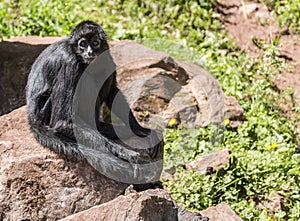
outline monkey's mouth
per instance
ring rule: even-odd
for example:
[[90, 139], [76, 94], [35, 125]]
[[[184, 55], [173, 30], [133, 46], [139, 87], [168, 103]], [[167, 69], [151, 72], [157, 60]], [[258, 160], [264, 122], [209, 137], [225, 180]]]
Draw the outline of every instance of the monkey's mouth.
[[83, 55], [82, 57], [85, 63], [90, 63], [97, 57], [93, 55], [94, 56], [87, 55]]

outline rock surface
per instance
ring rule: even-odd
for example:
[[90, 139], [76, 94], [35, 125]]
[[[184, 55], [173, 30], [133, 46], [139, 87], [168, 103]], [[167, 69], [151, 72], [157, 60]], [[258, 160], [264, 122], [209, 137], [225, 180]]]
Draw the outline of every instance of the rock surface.
[[219, 204], [220, 205], [210, 207], [207, 209], [203, 211], [201, 211], [201, 214], [208, 217], [210, 221], [241, 221], [243, 220], [239, 217], [237, 215], [225, 202], [223, 202]]
[[[210, 123], [222, 123], [225, 117], [232, 119], [240, 119], [243, 114], [243, 110], [234, 97], [226, 97], [223, 93], [216, 79], [201, 67], [190, 62], [184, 61], [177, 61], [165, 53], [153, 50], [131, 41], [122, 41], [111, 48], [111, 53], [117, 66], [117, 79], [120, 87], [130, 103], [136, 117], [152, 127], [157, 128], [161, 128], [168, 127], [170, 119], [176, 119], [177, 125], [186, 128], [192, 128], [206, 126]], [[127, 54], [130, 50], [130, 55]]]
[[127, 185], [125, 184], [116, 182], [102, 175], [94, 169], [87, 163], [74, 160], [66, 160], [62, 159], [56, 154], [38, 144], [30, 132], [24, 106], [8, 114], [0, 117], [0, 220], [55, 220], [65, 217], [69, 215], [112, 200], [125, 191]]
[[8, 112], [12, 110], [25, 104], [25, 88], [28, 74], [29, 74], [31, 66], [35, 59], [39, 54], [47, 45], [31, 45], [22, 43], [2, 42], [0, 44], [0, 94], [2, 95], [0, 98], [0, 115]]
[[72, 215], [60, 220], [63, 221], [80, 221], [84, 220], [93, 221], [138, 221], [142, 220], [149, 221], [172, 221], [176, 220], [181, 221], [208, 221], [208, 218], [204, 217], [199, 213], [194, 213], [186, 210], [182, 207], [178, 207], [175, 202], [171, 199], [169, 195], [166, 191], [159, 189], [149, 190], [140, 193], [134, 192], [124, 196], [120, 196], [117, 198], [109, 202], [89, 209], [73, 215]]
[[224, 150], [216, 152], [207, 155], [201, 158], [194, 161], [190, 162], [186, 164], [185, 165], [187, 169], [193, 169], [203, 174], [210, 174], [216, 171], [217, 170], [220, 172], [225, 171], [224, 166], [230, 164], [230, 151], [228, 150]]
[[286, 199], [278, 193], [276, 191], [272, 191], [267, 197], [267, 199], [260, 202], [259, 201], [258, 208], [262, 210], [266, 209], [271, 212], [275, 213], [277, 211], [286, 211], [288, 208], [289, 204], [287, 200], [288, 199]]
[[236, 98], [232, 96], [227, 96], [225, 97], [226, 113], [226, 118], [230, 120], [230, 126], [234, 128], [235, 128], [242, 124], [245, 119], [244, 112], [243, 108], [240, 106]]

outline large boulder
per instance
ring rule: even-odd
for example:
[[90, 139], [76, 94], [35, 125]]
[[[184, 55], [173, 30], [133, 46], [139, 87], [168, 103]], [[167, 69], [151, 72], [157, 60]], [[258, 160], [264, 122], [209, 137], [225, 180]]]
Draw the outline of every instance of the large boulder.
[[206, 221], [210, 220], [206, 217], [203, 217], [200, 213], [187, 211], [181, 206], [179, 206], [174, 202], [166, 191], [159, 189], [152, 189], [139, 193], [133, 192], [126, 195], [119, 196], [119, 197], [107, 203], [102, 204], [76, 214], [66, 217], [60, 221], [80, 221], [85, 220], [92, 221], [96, 221], [100, 220], [105, 221], [137, 221], [141, 220], [150, 221], [176, 221], [174, 220], [183, 221]]
[[163, 52], [153, 50], [140, 44], [130, 41], [121, 41], [114, 44], [111, 48], [111, 52], [117, 67], [117, 78], [119, 87], [122, 89], [134, 112], [136, 117], [141, 120], [144, 124], [157, 128], [164, 128], [169, 126], [170, 120], [176, 120], [176, 126], [183, 128], [194, 128], [206, 126], [211, 123], [223, 123], [224, 118], [228, 118], [232, 121], [237, 121], [241, 122], [243, 119], [243, 110], [234, 97], [228, 97], [224, 95], [216, 79], [204, 69], [200, 66], [187, 61], [179, 61], [175, 60], [169, 55]]
[[27, 80], [28, 75], [32, 64], [38, 55], [50, 44], [56, 41], [62, 37], [47, 37], [43, 38], [39, 37], [23, 37], [21, 38], [16, 38], [1, 42], [0, 43], [0, 109], [0, 115], [7, 113], [12, 110], [25, 104], [25, 88]]
[[46, 148], [43, 148], [34, 138], [30, 131], [27, 120], [25, 107], [20, 108], [0, 117], [0, 220], [56, 220], [111, 200], [123, 193], [128, 185], [114, 181], [102, 175], [87, 163], [82, 161], [62, 159], [58, 155]]
[[[139, 193], [126, 184], [114, 181], [102, 175], [85, 162], [74, 159], [64, 159], [55, 153], [46, 148], [42, 147], [34, 138], [30, 131], [26, 115], [26, 107], [24, 106], [0, 117], [0, 220], [10, 221], [19, 220], [55, 220], [67, 217], [63, 220], [139, 220], [176, 220], [183, 221], [190, 220], [207, 221], [208, 219], [204, 217], [199, 213], [190, 212], [179, 206], [173, 201], [167, 192], [161, 189], [154, 189]], [[122, 193], [127, 192], [125, 196]]]

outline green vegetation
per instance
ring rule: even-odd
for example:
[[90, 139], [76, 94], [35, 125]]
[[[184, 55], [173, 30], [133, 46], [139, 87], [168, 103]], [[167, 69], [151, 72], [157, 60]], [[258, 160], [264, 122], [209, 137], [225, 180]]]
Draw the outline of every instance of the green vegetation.
[[[236, 130], [228, 128], [224, 134], [224, 141], [219, 148], [232, 150], [234, 158], [229, 166], [225, 175], [221, 176], [217, 174], [207, 176], [201, 175], [196, 172], [186, 171], [181, 168], [176, 177], [177, 181], [166, 181], [167, 185], [176, 200], [189, 207], [200, 210], [212, 205], [225, 201], [245, 220], [272, 220], [283, 220], [288, 217], [288, 220], [299, 220], [300, 216], [299, 174], [298, 170], [300, 161], [299, 148], [296, 143], [293, 123], [288, 121], [282, 114], [281, 109], [274, 105], [276, 99], [282, 99], [284, 95], [277, 91], [270, 81], [271, 76], [284, 70], [285, 65], [276, 58], [277, 38], [269, 45], [265, 45], [265, 52], [259, 58], [254, 59], [240, 52], [237, 56], [234, 52], [228, 53], [226, 57], [218, 56], [210, 56], [206, 64], [208, 68], [219, 80], [226, 94], [233, 95], [238, 98], [240, 103], [244, 109], [247, 121]], [[199, 130], [191, 132], [174, 130], [166, 133], [166, 153], [182, 153], [182, 149], [187, 150], [185, 154], [179, 155], [166, 155], [168, 161], [168, 156], [175, 158], [174, 162], [179, 165], [200, 155], [204, 152], [209, 144], [208, 131]], [[272, 213], [266, 210], [261, 211], [255, 206], [258, 201], [267, 200], [275, 191], [289, 201], [287, 211], [279, 211]], [[217, 52], [212, 44], [209, 49], [212, 55]], [[187, 148], [193, 148], [192, 152]]]
[[[279, 37], [275, 37], [268, 46], [262, 42], [255, 42], [265, 51], [259, 58], [252, 58], [237, 49], [233, 42], [220, 27], [220, 15], [215, 12], [211, 0], [199, 1], [187, 1], [177, 0], [172, 2], [165, 0], [158, 2], [151, 0], [141, 1], [137, 0], [129, 1], [122, 0], [112, 1], [35, 1], [23, 0], [21, 1], [0, 1], [0, 38], [27, 35], [67, 35], [76, 23], [84, 19], [89, 19], [99, 22], [108, 33], [110, 39], [134, 39], [138, 40], [146, 38], [165, 39], [165, 41], [151, 41], [146, 44], [166, 51], [177, 57], [192, 60], [199, 63], [216, 76], [226, 94], [235, 96], [244, 109], [247, 121], [237, 129], [233, 129], [227, 126], [224, 132], [224, 142], [216, 149], [231, 149], [233, 157], [231, 164], [226, 168], [227, 172], [221, 176], [217, 173], [210, 175], [202, 175], [193, 171], [187, 171], [181, 166], [184, 162], [193, 160], [202, 156], [208, 149], [212, 150], [210, 141], [211, 127], [195, 130], [169, 130], [165, 132], [166, 150], [166, 169], [177, 168], [176, 180], [165, 180], [164, 184], [176, 200], [191, 209], [201, 210], [225, 200], [244, 220], [285, 220], [296, 221], [300, 219], [300, 194], [299, 189], [300, 169], [300, 151], [294, 131], [295, 123], [299, 121], [299, 117], [293, 121], [289, 120], [283, 115], [283, 111], [276, 105], [277, 101], [284, 101], [288, 96], [292, 97], [292, 93], [288, 91], [284, 92], [278, 91], [270, 79], [274, 75], [287, 70], [287, 65], [278, 59], [277, 54]], [[293, 1], [264, 1], [272, 6], [280, 24], [287, 24], [299, 33], [299, 0]], [[263, 200], [268, 200], [270, 196], [274, 192], [284, 197], [288, 203], [286, 209], [274, 212], [259, 208], [257, 204]], [[170, 39], [175, 39], [184, 46], [185, 50], [175, 48], [173, 44], [159, 44]], [[294, 111], [300, 116], [299, 107], [293, 106]], [[178, 53], [179, 49], [184, 51], [184, 56]]]
[[291, 1], [285, 0], [259, 0], [271, 8], [276, 17], [277, 20], [280, 25], [284, 27], [290, 27], [295, 33], [300, 34], [300, 0], [295, 0]]

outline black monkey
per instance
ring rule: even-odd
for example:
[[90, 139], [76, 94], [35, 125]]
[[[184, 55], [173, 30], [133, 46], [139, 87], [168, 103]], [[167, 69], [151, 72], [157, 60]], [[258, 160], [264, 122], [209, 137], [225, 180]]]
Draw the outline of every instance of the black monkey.
[[[96, 130], [89, 127], [84, 128], [75, 124], [72, 119], [72, 104], [76, 86], [80, 78], [90, 63], [98, 56], [109, 49], [104, 30], [97, 23], [90, 21], [85, 21], [78, 24], [72, 32], [70, 36], [51, 45], [44, 50], [36, 60], [32, 66], [28, 79], [26, 90], [26, 94], [27, 108], [29, 123], [36, 139], [43, 145], [57, 152], [67, 156], [74, 156], [80, 159], [84, 159], [90, 162], [94, 160], [84, 152], [88, 147], [78, 143], [74, 134], [74, 130], [79, 131], [86, 143], [97, 146], [97, 148], [107, 148], [112, 154], [125, 161], [136, 163], [146, 163], [158, 157], [162, 152], [162, 141], [158, 139], [156, 132], [140, 126], [134, 117], [124, 97], [120, 92], [116, 85], [116, 71], [105, 81], [105, 86], [100, 91], [98, 95], [95, 107], [95, 116]], [[117, 109], [115, 113], [133, 133], [141, 137], [149, 137], [150, 143], [150, 147], [146, 150], [149, 156], [145, 156], [136, 150], [130, 150], [124, 145], [112, 141], [118, 138], [112, 125], [108, 123], [99, 121], [99, 112], [101, 105], [105, 102], [111, 110], [116, 94], [120, 95], [119, 100], [122, 109]]]

